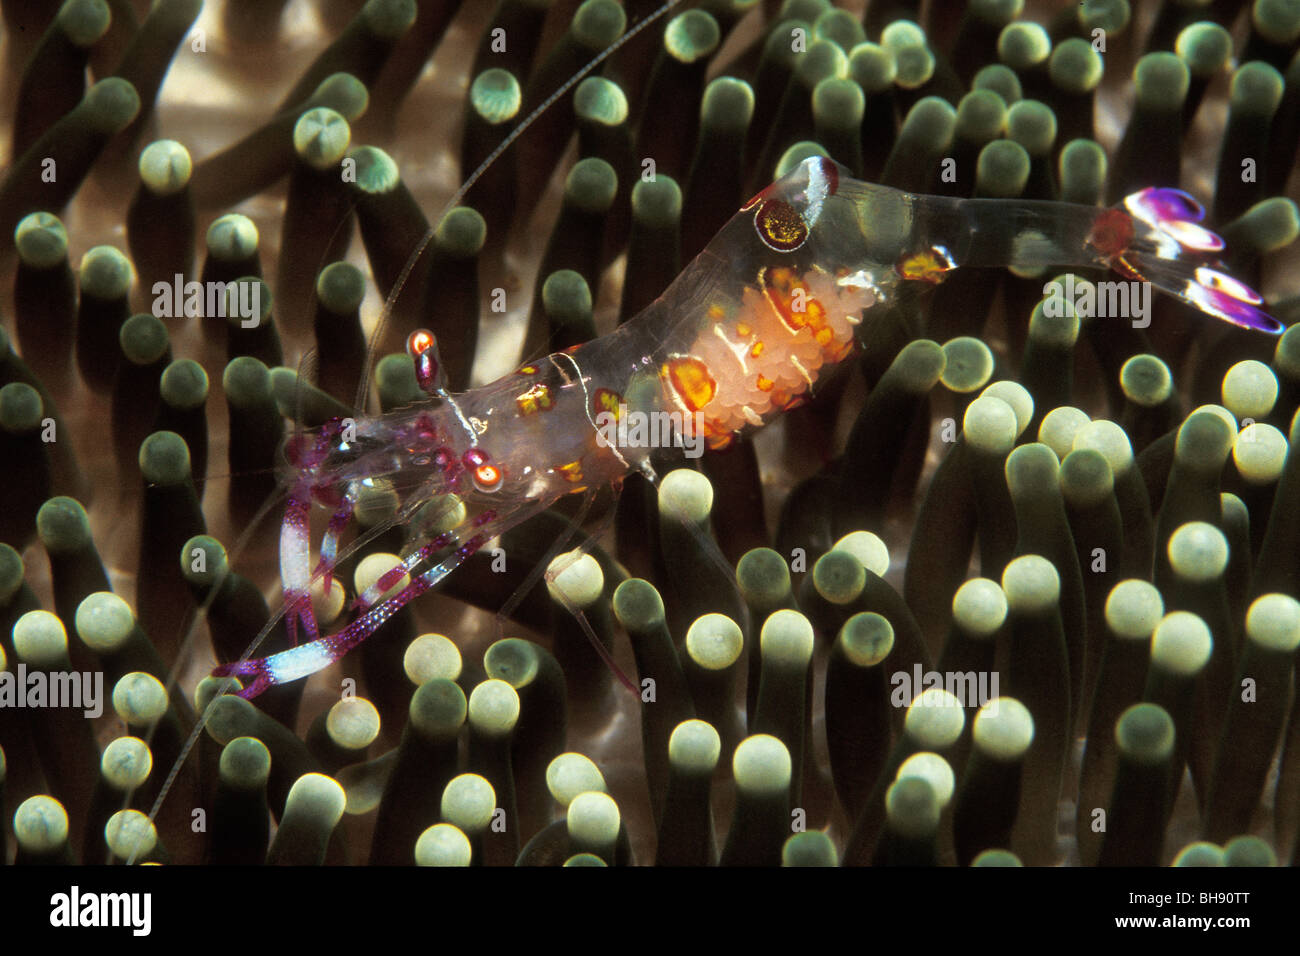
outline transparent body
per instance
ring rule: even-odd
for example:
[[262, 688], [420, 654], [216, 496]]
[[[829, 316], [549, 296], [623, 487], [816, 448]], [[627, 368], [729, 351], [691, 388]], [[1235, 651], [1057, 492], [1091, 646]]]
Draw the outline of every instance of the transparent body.
[[[804, 400], [828, 370], [846, 361], [872, 333], [872, 316], [962, 267], [1105, 267], [1163, 289], [1214, 317], [1274, 333], [1282, 327], [1258, 309], [1260, 296], [1221, 270], [1213, 258], [1223, 241], [1196, 224], [1203, 214], [1193, 199], [1175, 190], [1143, 190], [1113, 210], [1042, 201], [965, 200], [912, 194], [847, 178], [828, 160], [812, 158], [747, 203], [656, 301], [613, 333], [522, 367], [493, 383], [454, 396], [437, 390], [432, 402], [373, 418], [335, 423], [300, 439], [285, 478], [292, 490], [282, 532], [281, 554], [287, 613], [300, 618], [310, 642], [272, 657], [223, 666], [218, 672], [253, 678], [243, 695], [320, 670], [360, 642], [401, 606], [432, 586], [487, 541], [563, 497], [615, 483], [635, 468], [648, 472], [650, 452], [666, 443], [717, 448]], [[408, 526], [410, 543], [401, 569], [360, 597], [361, 615], [337, 634], [319, 637], [306, 595], [312, 578], [331, 574], [337, 540], [363, 493], [378, 486], [395, 493], [399, 503], [390, 521]], [[316, 572], [308, 573], [308, 506], [313, 499], [336, 508]], [[412, 582], [391, 598], [378, 600], [405, 572]]]

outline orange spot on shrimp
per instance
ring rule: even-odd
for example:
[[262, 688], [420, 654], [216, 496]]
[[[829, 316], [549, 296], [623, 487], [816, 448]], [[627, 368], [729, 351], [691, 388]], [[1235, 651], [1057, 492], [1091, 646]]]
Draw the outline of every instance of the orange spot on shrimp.
[[[759, 283], [768, 302], [787, 329], [796, 336], [806, 329], [821, 351], [824, 361], [837, 361], [851, 353], [853, 345], [851, 336], [842, 338], [830, 321], [831, 315], [825, 304], [813, 296], [807, 283], [791, 268], [778, 267], [760, 269]], [[753, 354], [756, 359], [761, 353], [762, 343], [756, 343]], [[808, 383], [812, 384], [812, 378], [799, 366], [802, 375]], [[855, 319], [841, 315], [850, 324], [855, 324]]]
[[538, 366], [529, 364], [522, 366], [516, 370], [515, 374], [519, 375], [530, 376], [537, 374], [538, 370]]
[[1095, 221], [1086, 242], [1095, 248], [1104, 258], [1111, 258], [1118, 255], [1128, 248], [1135, 235], [1135, 227], [1132, 217], [1118, 209], [1109, 209], [1102, 212]]
[[764, 350], [765, 346], [762, 341], [759, 341], [754, 344], [750, 350], [751, 357], [756, 358], [760, 357]]
[[813, 298], [809, 289], [793, 269], [782, 267], [761, 269], [759, 276], [759, 282], [767, 299], [785, 326], [794, 334], [811, 324], [814, 328], [825, 318], [825, 309]]
[[1125, 256], [1119, 255], [1112, 259], [1110, 265], [1113, 270], [1131, 280], [1138, 281], [1146, 281], [1146, 276], [1141, 270], [1127, 260]]
[[749, 336], [752, 332], [751, 326], [747, 323], [742, 321], [735, 324], [735, 331], [738, 337], [743, 338]]
[[550, 411], [554, 405], [549, 387], [543, 383], [538, 383], [516, 396], [515, 401], [521, 416], [531, 415], [541, 411]]
[[499, 489], [503, 480], [503, 473], [497, 466], [490, 464], [483, 464], [474, 469], [473, 476], [474, 484], [480, 491], [493, 492]]
[[757, 376], [755, 385], [758, 389], [765, 392], [770, 392], [774, 387], [774, 381], [760, 373]]
[[724, 319], [726, 315], [726, 310], [720, 305], [714, 304], [707, 309], [707, 317], [713, 321], [720, 321]]
[[923, 281], [936, 286], [946, 278], [946, 273], [954, 269], [956, 265], [946, 251], [937, 246], [917, 252], [903, 255], [894, 266], [896, 271], [903, 279]]
[[662, 366], [662, 373], [688, 411], [694, 412], [700, 410], [712, 400], [717, 391], [717, 383], [706, 364], [701, 360], [693, 356], [675, 356]]
[[620, 416], [620, 408], [623, 403], [623, 397], [615, 391], [605, 388], [597, 388], [593, 394], [591, 401], [591, 419], [596, 420], [601, 413], [608, 413], [616, 419]]
[[580, 461], [575, 460], [571, 462], [557, 466], [555, 470], [559, 473], [565, 481], [575, 484], [582, 482], [583, 478]]

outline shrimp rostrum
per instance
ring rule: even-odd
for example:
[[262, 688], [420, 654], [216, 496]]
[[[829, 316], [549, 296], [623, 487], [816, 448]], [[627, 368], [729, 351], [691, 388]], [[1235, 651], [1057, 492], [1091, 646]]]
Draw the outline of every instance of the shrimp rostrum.
[[[1229, 274], [1215, 258], [1224, 241], [1198, 224], [1204, 212], [1192, 197], [1173, 189], [1145, 189], [1110, 210], [1050, 201], [970, 200], [911, 194], [849, 178], [830, 160], [811, 157], [743, 206], [657, 300], [614, 332], [527, 365], [486, 386], [453, 395], [443, 388], [433, 336], [416, 332], [407, 344], [428, 402], [377, 417], [336, 420], [292, 440], [286, 452], [289, 499], [282, 526], [280, 550], [288, 632], [304, 642], [274, 655], [222, 665], [216, 673], [245, 679], [239, 695], [251, 698], [273, 685], [302, 678], [339, 659], [412, 599], [430, 589], [488, 541], [565, 496], [615, 483], [634, 470], [650, 473], [648, 429], [668, 421], [681, 441], [718, 448], [803, 401], [829, 368], [842, 364], [872, 335], [873, 315], [961, 267], [1110, 268], [1136, 281], [1146, 281], [1206, 313], [1240, 326], [1277, 334], [1283, 326], [1260, 309], [1262, 297]], [[333, 634], [320, 634], [309, 595], [314, 579], [328, 582], [335, 569], [338, 543], [366, 489], [386, 481], [401, 499], [395, 520], [410, 531], [400, 565], [356, 598], [353, 619]], [[310, 569], [309, 513], [314, 502], [332, 509], [315, 570]]]

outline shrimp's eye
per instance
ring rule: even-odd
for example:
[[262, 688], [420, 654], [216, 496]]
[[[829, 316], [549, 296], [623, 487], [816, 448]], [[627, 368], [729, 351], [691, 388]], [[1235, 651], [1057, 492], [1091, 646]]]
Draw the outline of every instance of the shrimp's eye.
[[408, 336], [406, 347], [408, 354], [415, 357], [423, 354], [435, 346], [436, 340], [432, 333], [425, 329], [417, 329]]
[[473, 476], [475, 486], [482, 492], [495, 492], [501, 487], [503, 480], [503, 474], [497, 466], [489, 464], [483, 464], [474, 469]]
[[408, 354], [413, 360], [419, 387], [427, 393], [436, 394], [443, 390], [445, 383], [439, 359], [435, 336], [426, 329], [418, 329], [408, 336], [406, 348]]

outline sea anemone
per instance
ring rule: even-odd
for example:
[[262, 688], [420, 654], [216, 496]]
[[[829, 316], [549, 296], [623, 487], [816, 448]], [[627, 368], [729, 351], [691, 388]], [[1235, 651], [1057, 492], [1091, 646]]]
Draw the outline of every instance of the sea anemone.
[[[1293, 3], [940, 3], [807, 0], [562, 0], [70, 1], [3, 4], [11, 149], [0, 193], [4, 283], [14, 294], [0, 343], [0, 541], [0, 803], [0, 855], [20, 861], [449, 865], [1270, 865], [1300, 860], [1300, 706], [1291, 700], [1300, 606], [1300, 332], [1268, 338], [1159, 297], [1132, 322], [1051, 307], [1062, 289], [1096, 291], [1104, 276], [961, 269], [927, 296], [885, 309], [859, 356], [780, 423], [693, 462], [665, 450], [657, 489], [638, 475], [579, 509], [568, 500], [490, 541], [432, 595], [395, 613], [344, 665], [245, 701], [209, 671], [241, 656], [280, 602], [277, 482], [295, 430], [428, 400], [402, 340], [430, 325], [451, 390], [489, 382], [529, 359], [592, 339], [648, 306], [750, 195], [809, 155], [828, 155], [857, 177], [920, 193], [1113, 204], [1144, 186], [1183, 187], [1202, 198], [1232, 267], [1286, 326], [1296, 321], [1294, 168], [1300, 131], [1300, 5]], [[391, 581], [400, 552], [445, 516], [396, 525], [394, 488], [373, 481], [353, 515], [365, 540], [310, 597], [322, 627], [338, 627], [350, 598]], [[100, 675], [113, 711], [14, 704], [19, 671], [50, 688], [57, 674]], [[286, 648], [294, 636], [277, 624], [258, 656]], [[623, 37], [630, 37], [577, 84], [566, 83]], [[459, 206], [430, 219], [477, 170]], [[520, 447], [521, 462], [548, 461], [546, 448]]]

